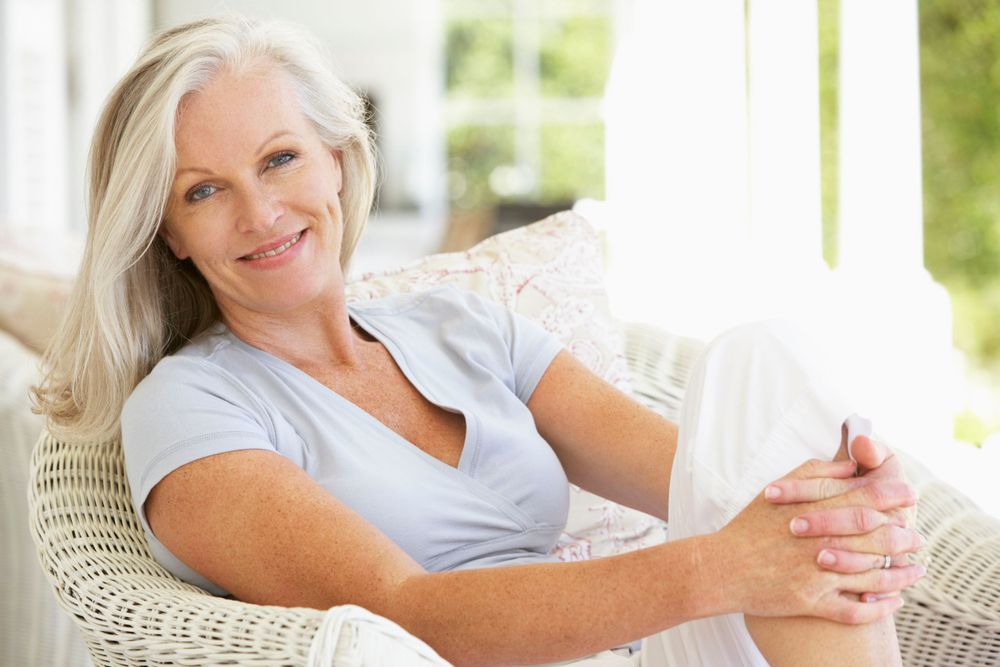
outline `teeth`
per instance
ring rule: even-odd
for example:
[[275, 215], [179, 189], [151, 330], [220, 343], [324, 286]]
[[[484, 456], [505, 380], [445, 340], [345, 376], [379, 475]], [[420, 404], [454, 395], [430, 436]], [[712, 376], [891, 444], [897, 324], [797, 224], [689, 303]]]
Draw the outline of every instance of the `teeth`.
[[302, 232], [298, 232], [294, 237], [284, 244], [271, 250], [261, 253], [245, 256], [245, 259], [252, 260], [275, 256], [281, 254], [297, 243], [301, 239]]

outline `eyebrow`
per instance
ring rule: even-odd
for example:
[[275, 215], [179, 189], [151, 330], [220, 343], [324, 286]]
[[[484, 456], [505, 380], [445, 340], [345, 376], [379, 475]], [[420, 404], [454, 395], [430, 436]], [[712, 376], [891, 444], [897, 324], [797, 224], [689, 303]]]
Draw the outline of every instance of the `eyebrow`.
[[[279, 130], [270, 136], [261, 144], [257, 150], [257, 154], [259, 155], [267, 145], [277, 139], [286, 135], [297, 136], [293, 132], [286, 130]], [[211, 174], [215, 173], [208, 169], [199, 167], [187, 167], [177, 171], [176, 176], [189, 172], [198, 172], [211, 175]]]

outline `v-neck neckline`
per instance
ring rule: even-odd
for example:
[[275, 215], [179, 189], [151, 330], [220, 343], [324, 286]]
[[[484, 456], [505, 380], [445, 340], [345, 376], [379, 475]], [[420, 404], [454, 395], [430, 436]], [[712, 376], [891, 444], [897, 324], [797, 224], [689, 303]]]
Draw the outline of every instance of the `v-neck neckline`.
[[453, 466], [427, 452], [346, 397], [337, 392], [293, 364], [272, 353], [244, 341], [223, 325], [226, 336], [239, 346], [265, 361], [279, 366], [302, 377], [343, 404], [386, 433], [402, 446], [414, 452], [432, 465], [474, 479], [474, 465], [478, 428], [478, 423], [473, 412], [465, 410], [460, 406], [444, 403], [431, 394], [405, 361], [406, 352], [372, 322], [357, 312], [363, 310], [353, 303], [347, 303], [348, 315], [359, 330], [367, 334], [382, 345], [412, 387], [427, 401], [443, 409], [462, 414], [465, 424], [463, 445], [457, 466]]

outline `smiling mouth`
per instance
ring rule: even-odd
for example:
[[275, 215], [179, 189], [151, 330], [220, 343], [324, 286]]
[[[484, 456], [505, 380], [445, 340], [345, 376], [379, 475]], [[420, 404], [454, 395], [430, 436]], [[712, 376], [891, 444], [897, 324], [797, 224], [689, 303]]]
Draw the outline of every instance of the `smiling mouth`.
[[296, 234], [295, 236], [285, 243], [277, 247], [264, 252], [245, 256], [240, 258], [243, 260], [256, 260], [280, 255], [292, 247], [299, 242], [304, 232], [304, 230]]

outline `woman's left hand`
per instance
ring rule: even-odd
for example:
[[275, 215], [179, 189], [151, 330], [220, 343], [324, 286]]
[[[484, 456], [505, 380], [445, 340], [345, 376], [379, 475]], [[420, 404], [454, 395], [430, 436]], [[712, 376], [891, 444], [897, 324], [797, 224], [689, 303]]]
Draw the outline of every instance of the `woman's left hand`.
[[[794, 534], [804, 537], [829, 537], [823, 549], [817, 554], [817, 563], [825, 569], [843, 573], [856, 573], [889, 566], [901, 566], [910, 564], [908, 554], [915, 552], [906, 530], [916, 528], [916, 493], [912, 493], [912, 501], [888, 512], [872, 512], [883, 493], [888, 492], [897, 494], [906, 481], [899, 458], [884, 443], [865, 436], [858, 436], [852, 443], [852, 450], [858, 463], [858, 476], [847, 478], [782, 479], [771, 484], [765, 490], [765, 497], [774, 504], [808, 503], [834, 497], [865, 486], [872, 497], [872, 505], [805, 512], [794, 520], [790, 528]], [[859, 550], [859, 536], [870, 534], [881, 544], [880, 554]], [[847, 459], [846, 446], [842, 446], [835, 459]], [[877, 599], [865, 593], [861, 599]], [[885, 522], [885, 516], [890, 516], [890, 523]]]

